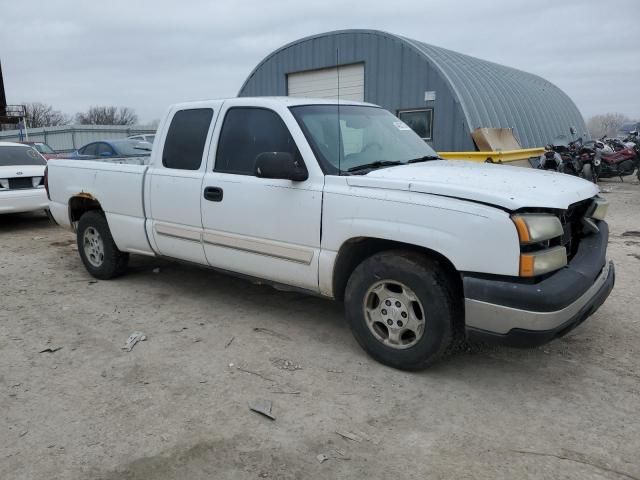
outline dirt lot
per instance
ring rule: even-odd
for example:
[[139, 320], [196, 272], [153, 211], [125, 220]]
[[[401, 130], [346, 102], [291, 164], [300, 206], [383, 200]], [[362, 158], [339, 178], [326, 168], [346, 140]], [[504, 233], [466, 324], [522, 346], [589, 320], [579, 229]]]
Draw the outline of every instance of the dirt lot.
[[[0, 218], [0, 479], [60, 479], [387, 478], [585, 478], [640, 479], [640, 275], [640, 236], [624, 236], [625, 231], [640, 230], [640, 185], [624, 183], [613, 181], [602, 184], [610, 201], [611, 255], [617, 266], [617, 285], [608, 301], [592, 319], [568, 336], [536, 350], [517, 350], [476, 345], [425, 372], [411, 374], [388, 369], [370, 360], [357, 345], [343, 321], [341, 306], [321, 299], [280, 292], [208, 271], [154, 259], [134, 258], [128, 275], [113, 282], [94, 281], [85, 271], [75, 250], [74, 235], [49, 224], [44, 216], [27, 215]], [[258, 398], [272, 400], [275, 422], [250, 411], [246, 403]], [[128, 353], [121, 349], [129, 333], [139, 330], [149, 337]], [[355, 440], [343, 438], [336, 431], [356, 434]], [[320, 453], [329, 457], [323, 464], [317, 460]], [[53, 353], [41, 350], [62, 347]]]

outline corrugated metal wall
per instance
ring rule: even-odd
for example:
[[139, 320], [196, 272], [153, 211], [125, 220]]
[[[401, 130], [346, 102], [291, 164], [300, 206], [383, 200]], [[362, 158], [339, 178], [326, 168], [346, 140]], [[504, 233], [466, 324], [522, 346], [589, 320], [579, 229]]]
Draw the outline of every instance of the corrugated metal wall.
[[[377, 32], [356, 32], [348, 31], [308, 38], [280, 49], [263, 61], [246, 81], [239, 94], [243, 96], [287, 95], [286, 74], [294, 72], [365, 62], [365, 101], [377, 104], [395, 113], [400, 109], [409, 109], [434, 106], [434, 148], [441, 150], [473, 150], [474, 146], [461, 109], [456, 103], [449, 86], [435, 68], [414, 49], [408, 47], [404, 40], [381, 35]], [[438, 92], [435, 102], [425, 102], [424, 95], [426, 90]]]
[[[46, 143], [58, 152], [68, 152], [76, 150], [84, 145], [95, 141], [122, 138], [142, 133], [149, 134], [155, 133], [156, 129], [140, 126], [129, 126], [76, 125], [69, 126], [49, 127], [28, 129], [28, 137], [29, 141], [43, 142]], [[15, 142], [20, 141], [20, 130], [10, 130], [8, 131], [0, 131], [0, 141]]]
[[[441, 151], [462, 151], [475, 149], [470, 133], [474, 128], [485, 127], [512, 128], [524, 148], [537, 147], [549, 142], [559, 134], [569, 135], [569, 126], [575, 126], [580, 134], [586, 130], [583, 118], [572, 100], [559, 89], [540, 77], [454, 52], [383, 32], [370, 30], [347, 30], [318, 35], [299, 40], [277, 50], [264, 59], [249, 76], [240, 91], [239, 96], [287, 95], [287, 73], [365, 62], [365, 101], [380, 105], [395, 114], [398, 110], [434, 107], [433, 147]], [[425, 101], [425, 91], [436, 91], [436, 101]]]

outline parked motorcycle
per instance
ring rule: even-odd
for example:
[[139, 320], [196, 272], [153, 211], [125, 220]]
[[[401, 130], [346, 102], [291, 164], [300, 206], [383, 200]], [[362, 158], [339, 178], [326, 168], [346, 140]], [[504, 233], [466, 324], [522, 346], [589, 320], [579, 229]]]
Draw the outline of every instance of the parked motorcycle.
[[640, 159], [635, 150], [625, 146], [616, 151], [611, 151], [611, 148], [607, 149], [602, 147], [603, 141], [590, 141], [585, 143], [584, 147], [592, 151], [593, 159], [592, 164], [596, 180], [599, 178], [611, 178], [618, 177], [623, 181], [623, 177], [637, 172], [638, 178], [640, 181], [640, 171], [638, 171]]

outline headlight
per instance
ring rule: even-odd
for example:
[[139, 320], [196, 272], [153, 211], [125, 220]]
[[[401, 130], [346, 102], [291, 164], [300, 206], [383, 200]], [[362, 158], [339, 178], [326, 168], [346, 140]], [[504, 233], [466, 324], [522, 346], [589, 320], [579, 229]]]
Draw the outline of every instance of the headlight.
[[545, 241], [563, 235], [564, 231], [561, 223], [557, 216], [550, 214], [521, 214], [512, 216], [512, 219], [515, 224], [521, 244], [525, 245]]
[[593, 202], [588, 213], [587, 212], [587, 217], [597, 220], [604, 220], [608, 209], [609, 202], [602, 198], [596, 198]]
[[566, 248], [561, 246], [530, 253], [524, 253], [520, 255], [520, 276], [525, 277], [533, 277], [557, 270], [567, 265]]

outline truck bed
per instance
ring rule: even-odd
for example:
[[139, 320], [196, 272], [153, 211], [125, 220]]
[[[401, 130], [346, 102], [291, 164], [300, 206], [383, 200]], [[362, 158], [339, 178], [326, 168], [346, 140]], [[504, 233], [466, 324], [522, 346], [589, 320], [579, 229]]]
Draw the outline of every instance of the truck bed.
[[74, 160], [52, 159], [48, 164], [49, 191], [51, 199], [50, 208], [57, 221], [67, 228], [73, 228], [72, 221], [69, 217], [69, 203], [72, 198], [96, 199], [104, 211], [117, 246], [120, 250], [145, 254], [153, 254], [148, 242], [145, 230], [145, 207], [143, 201], [143, 196], [145, 175], [148, 168], [147, 164], [139, 164], [140, 158], [126, 159], [122, 163], [88, 160]]

